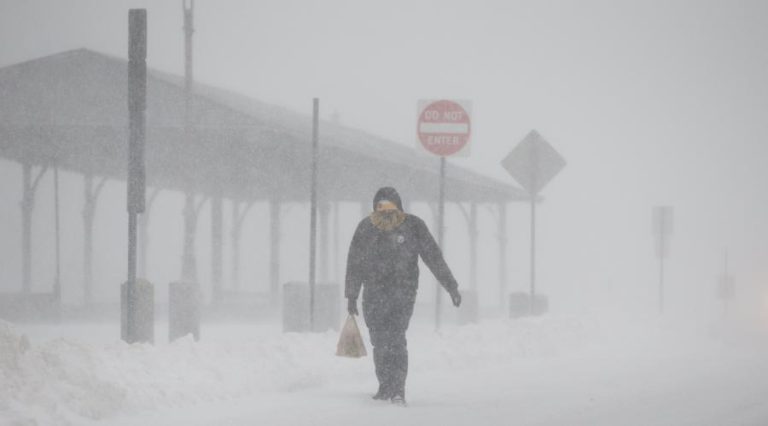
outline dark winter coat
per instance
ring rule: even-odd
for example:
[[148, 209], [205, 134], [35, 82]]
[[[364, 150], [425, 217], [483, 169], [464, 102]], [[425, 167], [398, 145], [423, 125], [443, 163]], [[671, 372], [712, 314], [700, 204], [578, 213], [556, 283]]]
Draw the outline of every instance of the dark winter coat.
[[[406, 329], [411, 315], [416, 296], [419, 275], [418, 260], [419, 255], [443, 287], [450, 292], [456, 291], [457, 283], [447, 265], [439, 248], [424, 222], [417, 216], [406, 214], [403, 223], [398, 227], [390, 231], [385, 231], [376, 227], [370, 217], [363, 219], [358, 225], [352, 240], [348, 256], [345, 289], [345, 297], [353, 299], [357, 299], [363, 286], [363, 314], [369, 328]], [[391, 201], [401, 205], [399, 198], [387, 197]]]

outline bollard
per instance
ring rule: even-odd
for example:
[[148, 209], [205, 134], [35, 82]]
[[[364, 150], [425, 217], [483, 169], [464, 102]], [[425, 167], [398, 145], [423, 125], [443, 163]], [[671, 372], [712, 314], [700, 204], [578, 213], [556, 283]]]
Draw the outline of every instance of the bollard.
[[340, 323], [341, 301], [342, 296], [339, 285], [331, 283], [317, 284], [315, 288], [315, 323], [313, 328], [310, 327], [309, 318], [309, 285], [305, 282], [291, 282], [283, 284], [283, 301], [282, 306], [283, 332], [305, 332], [312, 331], [323, 332], [330, 329], [339, 330]]
[[[141, 279], [137, 279], [134, 286], [126, 282], [121, 285], [121, 338], [128, 343], [154, 343], [154, 288], [152, 284], [145, 280]], [[128, 309], [130, 304], [134, 309]]]
[[174, 282], [169, 284], [169, 341], [173, 341], [188, 334], [192, 334], [195, 340], [199, 342], [200, 336], [201, 297], [198, 283], [180, 282]]

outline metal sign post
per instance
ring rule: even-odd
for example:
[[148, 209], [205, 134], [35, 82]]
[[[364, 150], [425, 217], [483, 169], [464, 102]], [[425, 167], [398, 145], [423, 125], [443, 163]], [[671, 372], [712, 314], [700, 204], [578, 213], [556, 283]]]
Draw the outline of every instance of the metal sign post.
[[[440, 172], [439, 193], [438, 216], [438, 244], [441, 249], [444, 247], [444, 216], [445, 194], [445, 180], [446, 158], [445, 156], [440, 156]], [[435, 293], [435, 326], [436, 330], [440, 329], [441, 322], [442, 302], [442, 292], [438, 286]]]
[[565, 161], [555, 149], [533, 129], [500, 163], [507, 171], [529, 194], [531, 206], [530, 228], [530, 286], [529, 305], [530, 313], [534, 313], [536, 296], [536, 198], [540, 192], [562, 169], [566, 165]]
[[663, 315], [665, 306], [664, 293], [664, 261], [668, 254], [670, 241], [674, 226], [674, 212], [672, 207], [668, 206], [656, 206], [653, 210], [653, 232], [656, 238], [656, 254], [659, 260], [658, 306], [659, 313]]
[[530, 198], [530, 273], [530, 311], [534, 312], [534, 302], [536, 294], [536, 215], [536, 194], [532, 194]]
[[717, 294], [723, 303], [723, 317], [725, 318], [728, 313], [728, 307], [729, 301], [735, 296], [735, 288], [733, 276], [729, 275], [728, 260], [728, 252], [726, 249], [724, 256], [724, 267], [722, 275], [719, 277], [718, 284]]
[[[438, 244], [443, 251], [444, 247], [444, 215], [446, 168], [446, 157], [451, 155], [460, 156], [468, 156], [471, 131], [471, 104], [467, 101], [437, 100], [429, 101], [423, 100], [418, 103], [417, 135], [421, 146], [431, 153], [440, 156], [439, 198], [438, 211]], [[439, 331], [441, 320], [441, 304], [442, 294], [438, 286], [436, 290], [435, 303], [435, 327]]]
[[317, 214], [317, 189], [318, 167], [318, 149], [319, 139], [318, 135], [319, 119], [319, 98], [313, 98], [313, 120], [312, 143], [312, 160], [311, 183], [310, 228], [310, 256], [309, 279], [309, 325], [310, 331], [314, 331], [315, 317], [316, 258]]
[[61, 305], [61, 246], [60, 223], [60, 211], [59, 188], [59, 183], [58, 164], [56, 164], [53, 171], [54, 181], [54, 196], [55, 218], [55, 248], [56, 268], [54, 286], [54, 293], [58, 304]]

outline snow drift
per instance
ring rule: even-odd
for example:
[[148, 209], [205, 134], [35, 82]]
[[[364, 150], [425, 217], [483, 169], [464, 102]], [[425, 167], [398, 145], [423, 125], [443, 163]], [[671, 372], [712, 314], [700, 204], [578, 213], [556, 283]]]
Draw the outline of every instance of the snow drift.
[[[287, 392], [320, 386], [330, 381], [371, 374], [371, 361], [343, 359], [333, 356], [338, 335], [334, 332], [315, 334], [278, 333], [277, 329], [246, 340], [238, 338], [194, 341], [189, 336], [169, 344], [147, 345], [129, 345], [117, 340], [102, 344], [87, 343], [76, 338], [59, 338], [32, 343], [9, 323], [0, 322], [0, 418], [20, 422], [31, 420], [47, 424], [68, 424], [86, 419], [101, 420], [123, 413], [132, 413], [237, 398], [261, 392]], [[520, 321], [494, 321], [452, 329], [438, 334], [418, 328], [409, 332], [412, 371], [432, 371], [508, 362], [512, 359], [533, 356], [554, 356], [583, 346], [591, 326], [587, 322], [552, 318]]]

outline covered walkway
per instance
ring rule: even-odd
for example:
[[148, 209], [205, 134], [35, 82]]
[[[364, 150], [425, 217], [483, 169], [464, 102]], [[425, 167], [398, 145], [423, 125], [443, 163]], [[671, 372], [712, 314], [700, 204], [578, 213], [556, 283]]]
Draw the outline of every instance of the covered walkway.
[[[214, 299], [225, 291], [222, 281], [223, 200], [229, 199], [235, 207], [232, 220], [233, 256], [239, 258], [238, 245], [243, 217], [255, 202], [268, 201], [270, 210], [271, 248], [270, 292], [274, 300], [279, 291], [280, 205], [285, 203], [310, 201], [311, 117], [213, 87], [195, 84], [189, 111], [192, 129], [185, 133], [184, 77], [149, 70], [147, 78], [147, 137], [146, 141], [147, 209], [144, 215], [144, 245], [151, 236], [145, 235], [152, 205], [159, 192], [169, 190], [192, 194], [193, 204], [186, 207], [188, 230], [184, 247], [193, 247], [198, 214], [204, 203], [210, 203], [213, 233], [211, 255]], [[47, 171], [66, 170], [84, 175], [84, 302], [90, 304], [92, 289], [93, 220], [101, 189], [107, 180], [126, 180], [128, 116], [127, 105], [127, 61], [81, 48], [0, 69], [0, 156], [19, 163], [22, 169], [22, 246], [23, 257], [22, 294], [30, 293], [32, 218], [36, 190]], [[373, 189], [385, 185], [397, 186], [406, 200], [435, 204], [438, 196], [439, 160], [390, 141], [353, 129], [323, 121], [320, 125], [319, 201], [321, 247], [328, 247], [328, 216], [336, 202], [360, 202], [363, 210], [368, 210]], [[461, 206], [471, 234], [476, 236], [476, 208], [480, 203], [497, 206], [500, 259], [505, 257], [505, 204], [527, 198], [523, 190], [449, 164], [447, 170], [446, 201]], [[195, 255], [191, 249], [193, 272]], [[507, 278], [500, 276], [502, 287]]]

